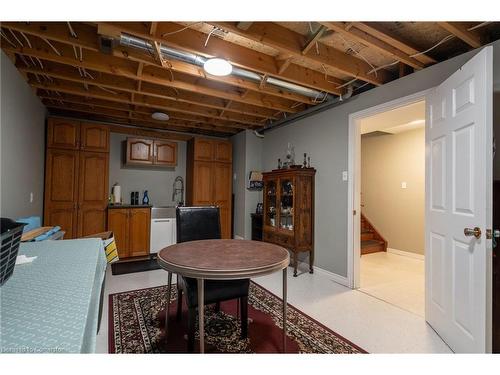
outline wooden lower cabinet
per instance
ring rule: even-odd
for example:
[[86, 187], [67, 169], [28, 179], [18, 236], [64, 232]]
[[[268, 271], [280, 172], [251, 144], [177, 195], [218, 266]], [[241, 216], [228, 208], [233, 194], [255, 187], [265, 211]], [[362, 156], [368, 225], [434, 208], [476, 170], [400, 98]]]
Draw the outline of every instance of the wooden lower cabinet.
[[68, 207], [53, 207], [49, 209], [45, 208], [44, 225], [48, 226], [52, 225], [56, 226], [60, 226], [65, 233], [63, 238], [68, 239], [77, 238], [77, 210], [72, 204]]
[[78, 210], [78, 237], [82, 237], [98, 233], [104, 232], [106, 229], [106, 209], [101, 207], [84, 207], [79, 209]]
[[119, 258], [122, 259], [131, 257], [146, 256], [149, 254], [150, 246], [150, 234], [151, 212], [150, 208], [108, 208], [107, 230], [113, 231], [117, 247]]
[[108, 209], [107, 230], [113, 231], [115, 242], [117, 247], [118, 253], [120, 259], [129, 257], [129, 248], [128, 244], [129, 232], [129, 209], [122, 209], [115, 208], [111, 209]]

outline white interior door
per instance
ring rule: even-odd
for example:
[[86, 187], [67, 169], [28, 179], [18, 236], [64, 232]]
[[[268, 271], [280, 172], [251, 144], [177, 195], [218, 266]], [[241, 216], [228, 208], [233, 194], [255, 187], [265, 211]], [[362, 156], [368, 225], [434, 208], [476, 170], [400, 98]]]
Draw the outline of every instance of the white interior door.
[[[426, 320], [455, 352], [491, 352], [491, 265], [492, 243], [484, 236], [492, 224], [492, 93], [492, 47], [486, 47], [428, 95], [426, 107], [426, 252]], [[466, 236], [463, 229], [478, 227], [482, 233], [478, 238], [470, 233]]]

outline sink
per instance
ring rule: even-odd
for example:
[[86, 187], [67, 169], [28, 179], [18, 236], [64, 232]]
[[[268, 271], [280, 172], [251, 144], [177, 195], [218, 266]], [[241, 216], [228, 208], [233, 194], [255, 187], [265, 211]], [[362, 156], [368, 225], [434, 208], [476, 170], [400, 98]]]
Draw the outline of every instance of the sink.
[[151, 208], [151, 218], [154, 219], [160, 219], [175, 218], [176, 216], [176, 207], [174, 206], [156, 206]]

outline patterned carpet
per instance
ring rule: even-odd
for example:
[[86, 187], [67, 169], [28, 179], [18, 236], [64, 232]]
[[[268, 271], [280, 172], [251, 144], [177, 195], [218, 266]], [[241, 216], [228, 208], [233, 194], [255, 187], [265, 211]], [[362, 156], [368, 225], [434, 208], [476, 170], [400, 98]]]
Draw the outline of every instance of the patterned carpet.
[[[181, 321], [175, 319], [176, 305], [176, 286], [173, 284], [170, 310], [169, 331], [167, 343], [165, 343], [164, 323], [166, 300], [166, 286], [137, 290], [109, 295], [109, 353], [186, 353], [187, 308], [183, 305], [183, 315]], [[240, 340], [240, 327], [236, 300], [221, 303], [221, 312], [215, 312], [214, 306], [205, 306], [205, 352], [210, 353], [282, 353], [282, 300], [262, 287], [252, 282], [250, 286], [249, 305], [249, 328], [248, 339]], [[365, 353], [365, 351], [290, 305], [289, 304], [287, 324], [287, 353]], [[199, 337], [196, 337], [195, 353], [198, 350]]]

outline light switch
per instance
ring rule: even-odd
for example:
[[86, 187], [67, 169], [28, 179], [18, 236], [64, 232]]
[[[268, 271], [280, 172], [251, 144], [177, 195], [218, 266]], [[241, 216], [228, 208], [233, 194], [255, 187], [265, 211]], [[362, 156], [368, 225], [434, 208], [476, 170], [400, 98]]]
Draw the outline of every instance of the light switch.
[[401, 187], [402, 189], [406, 189], [407, 187], [407, 183], [406, 182], [402, 182], [401, 185]]
[[30, 203], [33, 203], [33, 196], [34, 196], [33, 192], [30, 192]]
[[343, 171], [342, 174], [342, 180], [344, 181], [348, 181], [348, 173], [347, 171]]
[[235, 172], [233, 175], [233, 180], [236, 181], [237, 179], [237, 175]]

